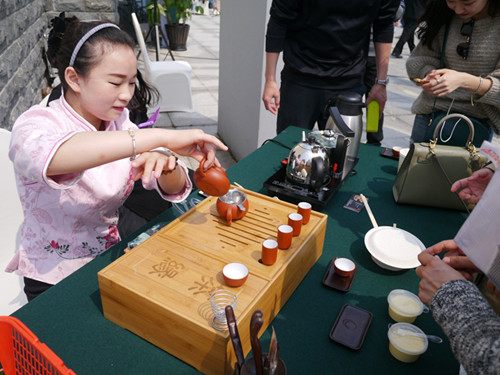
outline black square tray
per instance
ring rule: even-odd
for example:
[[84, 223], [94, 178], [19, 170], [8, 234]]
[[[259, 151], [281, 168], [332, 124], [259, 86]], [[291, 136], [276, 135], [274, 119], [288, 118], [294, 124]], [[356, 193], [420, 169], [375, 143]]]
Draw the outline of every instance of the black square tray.
[[345, 304], [341, 310], [333, 326], [329, 336], [331, 340], [358, 351], [361, 347], [371, 322], [373, 315], [371, 312], [349, 304]]
[[[275, 195], [279, 198], [288, 202], [296, 204], [303, 201], [311, 203], [313, 210], [322, 211], [336, 192], [342, 186], [343, 180], [334, 180], [329, 184], [325, 185], [319, 192], [296, 185], [292, 184], [286, 180], [286, 165], [282, 165], [280, 169], [264, 182], [263, 186], [272, 194], [268, 195]], [[347, 160], [346, 163], [348, 168], [346, 176], [355, 173], [354, 168], [358, 161], [358, 158]]]

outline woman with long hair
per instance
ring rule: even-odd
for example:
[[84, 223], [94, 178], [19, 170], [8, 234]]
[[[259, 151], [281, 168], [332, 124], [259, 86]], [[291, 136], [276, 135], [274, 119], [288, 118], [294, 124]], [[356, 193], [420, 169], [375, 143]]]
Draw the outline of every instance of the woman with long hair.
[[[497, 39], [500, 34], [500, 0], [429, 0], [420, 21], [420, 26], [417, 32], [420, 41], [406, 62], [407, 73], [411, 79], [423, 79], [418, 85], [424, 89], [412, 105], [412, 111], [416, 115], [410, 142], [428, 141], [437, 122], [432, 120], [445, 113], [461, 113], [476, 120], [474, 144], [479, 145], [486, 139], [491, 139], [493, 132], [500, 134], [500, 44]], [[469, 132], [465, 125], [462, 130], [457, 127], [454, 133]], [[453, 126], [447, 125], [449, 134], [453, 132]]]

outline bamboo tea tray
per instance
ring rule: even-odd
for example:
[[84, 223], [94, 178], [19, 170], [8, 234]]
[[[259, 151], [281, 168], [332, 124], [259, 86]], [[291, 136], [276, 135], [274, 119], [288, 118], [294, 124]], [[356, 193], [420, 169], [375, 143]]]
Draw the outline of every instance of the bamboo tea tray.
[[[118, 325], [131, 331], [206, 374], [230, 374], [234, 372], [235, 357], [228, 331], [216, 331], [211, 324], [213, 316], [209, 300], [210, 294], [218, 289], [232, 290], [238, 297], [235, 313], [245, 356], [251, 350], [249, 327], [251, 315], [257, 308], [263, 311], [264, 325], [260, 332], [264, 331], [322, 253], [327, 219], [326, 215], [313, 211], [309, 223], [303, 226], [300, 236], [293, 238], [291, 247], [287, 250], [279, 250], [277, 262], [270, 267], [259, 263], [262, 241], [269, 238], [276, 239], [277, 225], [286, 224], [288, 214], [296, 211], [296, 205], [281, 201], [244, 189], [239, 189], [246, 192], [250, 210], [242, 219], [235, 221], [229, 226], [217, 214], [215, 206], [216, 196], [206, 199], [138, 246], [99, 272], [98, 277], [103, 308], [105, 317]], [[249, 270], [248, 280], [240, 287], [232, 288], [225, 285], [222, 275], [224, 264], [238, 262], [245, 264]]]

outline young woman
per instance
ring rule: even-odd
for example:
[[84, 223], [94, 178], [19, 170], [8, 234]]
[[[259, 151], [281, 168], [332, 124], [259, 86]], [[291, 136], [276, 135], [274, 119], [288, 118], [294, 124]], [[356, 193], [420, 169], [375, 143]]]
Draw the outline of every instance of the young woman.
[[9, 265], [8, 271], [17, 270], [25, 279], [25, 291], [29, 300], [64, 278], [119, 241], [117, 226], [117, 212], [131, 191], [135, 180], [141, 179], [147, 189], [156, 189], [165, 200], [182, 201], [192, 188], [185, 168], [170, 151], [199, 160], [207, 158], [206, 168], [219, 162], [215, 159], [215, 148], [228, 149], [218, 139], [199, 130], [178, 131], [161, 129], [138, 129], [129, 119], [127, 106], [133, 95], [136, 81], [137, 67], [133, 40], [116, 25], [110, 22], [72, 22], [67, 27], [54, 60], [62, 83], [63, 95], [47, 107], [35, 106], [20, 116], [14, 125], [9, 156], [15, 167], [17, 183], [25, 217], [21, 232], [21, 243], [15, 257]]
[[[493, 133], [500, 134], [500, 45], [497, 40], [500, 33], [500, 0], [429, 0], [420, 21], [418, 35], [421, 40], [407, 61], [406, 66], [409, 77], [423, 79], [425, 83], [418, 83], [424, 89], [412, 105], [412, 112], [416, 114], [411, 138], [412, 142], [428, 141], [436, 124], [434, 120], [430, 125], [430, 120], [440, 113], [461, 113], [480, 120], [484, 125], [475, 124], [476, 131], [475, 144], [480, 145], [484, 139], [490, 139]], [[446, 126], [451, 131], [454, 123], [451, 119]], [[463, 128], [468, 133], [468, 128]]]

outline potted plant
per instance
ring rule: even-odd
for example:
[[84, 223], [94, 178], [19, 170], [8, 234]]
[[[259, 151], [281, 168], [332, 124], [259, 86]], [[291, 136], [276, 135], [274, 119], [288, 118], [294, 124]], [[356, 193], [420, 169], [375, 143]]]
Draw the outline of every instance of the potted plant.
[[193, 11], [203, 14], [204, 10], [202, 6], [198, 5], [194, 6], [193, 0], [164, 0], [164, 6], [168, 24], [165, 25], [167, 35], [171, 49], [177, 51], [186, 51], [186, 44], [190, 25], [185, 23], [189, 19], [191, 19]]
[[[160, 24], [161, 22], [161, 15], [165, 16], [166, 15], [165, 11], [166, 11], [165, 7], [157, 1], [153, 0], [149, 0], [151, 1], [145, 7], [145, 11], [146, 9], [148, 24], [153, 25], [156, 23]], [[155, 18], [155, 6], [156, 8], [156, 21]]]
[[145, 42], [151, 42], [153, 37], [152, 32], [156, 25], [161, 28], [161, 16], [166, 16], [165, 7], [157, 0], [150, 0], [148, 4], [144, 6], [143, 11], [144, 15], [143, 18], [146, 23], [139, 23], [144, 36]]

